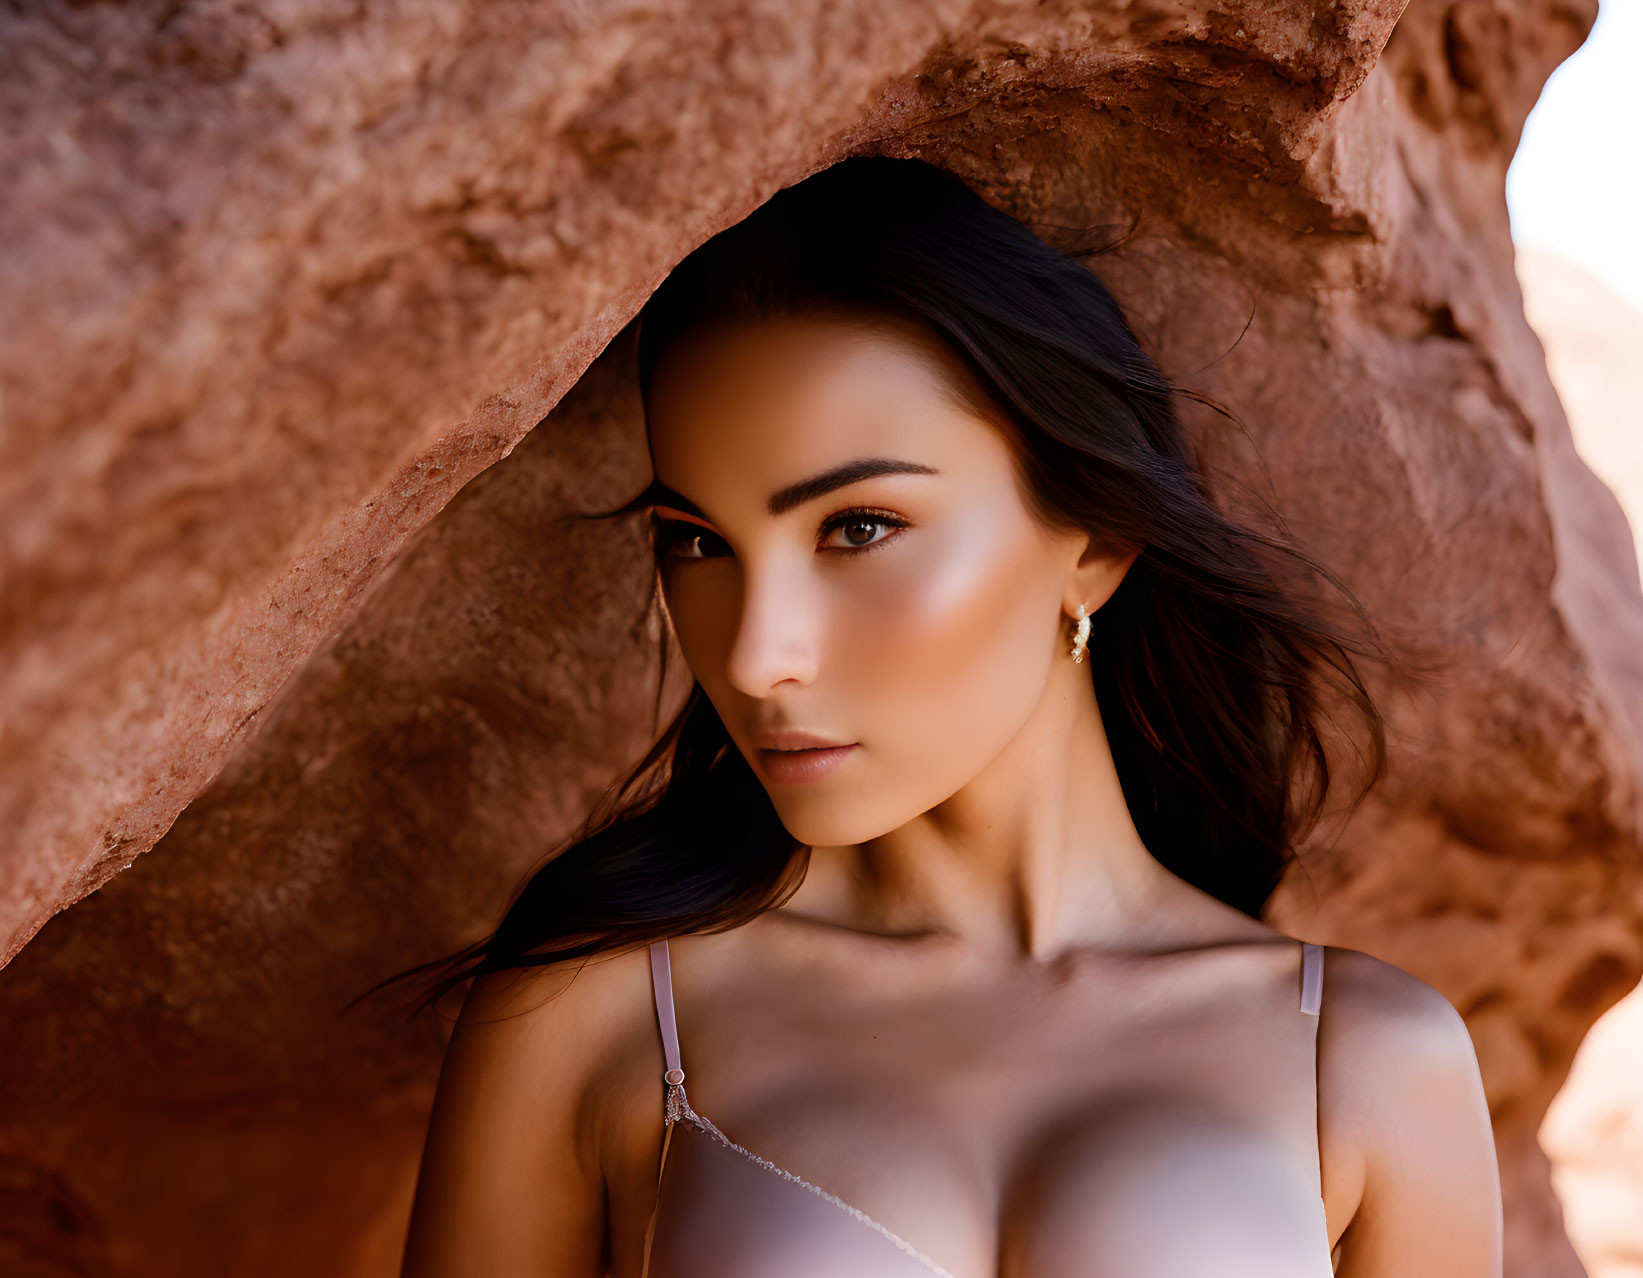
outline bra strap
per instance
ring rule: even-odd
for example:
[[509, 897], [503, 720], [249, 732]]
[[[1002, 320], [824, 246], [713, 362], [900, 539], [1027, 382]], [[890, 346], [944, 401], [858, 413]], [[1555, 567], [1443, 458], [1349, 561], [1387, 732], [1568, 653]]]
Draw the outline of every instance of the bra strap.
[[1301, 1011], [1314, 1016], [1321, 1015], [1323, 947], [1318, 944], [1303, 941], [1303, 974], [1301, 998]]
[[684, 1072], [681, 1065], [672, 988], [670, 959], [667, 939], [652, 942], [649, 947], [653, 992], [658, 1023], [663, 1041], [665, 1063], [664, 1082], [678, 1085], [684, 1082]]
[[650, 1254], [660, 1201], [660, 1191], [675, 1125], [686, 1113], [683, 1084], [684, 1078], [677, 1035], [668, 941], [663, 939], [650, 944], [649, 949], [653, 995], [658, 1025], [661, 1032], [665, 1058], [663, 1112], [664, 1130], [657, 1171], [657, 1193], [647, 1224], [643, 1245], [642, 1275], [648, 1275]]
[[663, 939], [650, 944], [651, 975], [657, 1018], [663, 1042], [665, 1062], [663, 1098], [664, 1122], [670, 1133], [673, 1123], [690, 1114], [684, 1087], [685, 1072], [682, 1068], [677, 1033], [668, 942]]
[[1322, 1152], [1321, 1116], [1319, 1102], [1318, 1040], [1321, 1011], [1324, 946], [1303, 941], [1303, 973], [1301, 999], [1301, 1011], [1311, 1017], [1311, 1037], [1313, 1046], [1314, 1100], [1314, 1125], [1318, 1156], [1317, 1160], [1319, 1197], [1322, 1202]]

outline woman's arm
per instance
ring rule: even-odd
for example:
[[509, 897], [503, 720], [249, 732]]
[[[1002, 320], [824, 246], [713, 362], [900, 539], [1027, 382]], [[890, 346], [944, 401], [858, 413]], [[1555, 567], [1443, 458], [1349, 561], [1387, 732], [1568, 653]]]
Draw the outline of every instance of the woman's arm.
[[600, 1278], [605, 1272], [606, 1205], [604, 1184], [585, 1113], [601, 1018], [588, 990], [598, 982], [572, 979], [570, 972], [492, 973], [475, 978], [447, 1049], [436, 1092], [410, 1222], [401, 1278]]
[[1362, 1155], [1360, 1204], [1344, 1234], [1338, 1278], [1501, 1278], [1503, 1262], [1503, 1223], [1499, 1172], [1489, 1111], [1472, 1040], [1461, 1016], [1441, 993], [1404, 970], [1364, 953], [1331, 947], [1329, 961], [1341, 955], [1339, 989], [1326, 988], [1320, 1032], [1320, 1087], [1326, 1102], [1325, 1118], [1345, 1123]]

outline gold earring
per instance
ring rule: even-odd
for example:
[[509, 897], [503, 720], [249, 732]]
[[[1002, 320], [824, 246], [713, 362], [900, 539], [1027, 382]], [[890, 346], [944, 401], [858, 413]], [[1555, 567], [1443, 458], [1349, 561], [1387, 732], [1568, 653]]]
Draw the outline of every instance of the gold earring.
[[1075, 663], [1082, 663], [1086, 650], [1086, 646], [1091, 627], [1091, 619], [1086, 613], [1085, 605], [1080, 602], [1077, 613], [1077, 626], [1074, 645], [1069, 651]]

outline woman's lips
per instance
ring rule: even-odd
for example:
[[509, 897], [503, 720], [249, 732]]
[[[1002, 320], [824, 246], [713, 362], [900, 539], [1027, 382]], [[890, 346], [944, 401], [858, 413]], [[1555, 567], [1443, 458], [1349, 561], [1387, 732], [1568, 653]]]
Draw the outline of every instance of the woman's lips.
[[858, 743], [842, 746], [787, 751], [781, 750], [760, 749], [758, 753], [762, 769], [772, 781], [783, 784], [792, 784], [813, 781], [826, 776], [842, 765], [857, 747]]

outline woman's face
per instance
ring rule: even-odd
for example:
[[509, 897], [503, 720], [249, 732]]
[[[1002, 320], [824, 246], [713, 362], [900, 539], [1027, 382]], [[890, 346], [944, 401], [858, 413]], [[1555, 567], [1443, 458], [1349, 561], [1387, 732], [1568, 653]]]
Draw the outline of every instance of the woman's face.
[[[999, 428], [965, 407], [950, 386], [963, 367], [920, 329], [893, 320], [872, 328], [816, 317], [785, 319], [691, 332], [670, 345], [655, 369], [648, 408], [649, 445], [657, 483], [668, 492], [655, 509], [664, 599], [686, 660], [795, 839], [814, 846], [851, 846], [894, 829], [953, 795], [1000, 753], [1043, 702], [1054, 662], [1068, 663], [1071, 609], [1084, 598], [1093, 612], [1112, 585], [1091, 593], [1079, 565], [1088, 540], [1084, 532], [1053, 531], [1033, 518], [1021, 500], [1010, 453]], [[794, 728], [851, 747], [829, 773], [803, 781], [792, 776], [793, 763], [818, 757], [762, 753], [760, 734]]]

